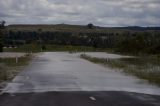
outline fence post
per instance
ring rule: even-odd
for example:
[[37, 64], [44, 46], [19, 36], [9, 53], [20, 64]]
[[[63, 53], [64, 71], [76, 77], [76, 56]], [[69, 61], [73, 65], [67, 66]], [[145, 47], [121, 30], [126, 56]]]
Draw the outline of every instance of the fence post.
[[16, 63], [18, 63], [18, 57], [16, 55]]

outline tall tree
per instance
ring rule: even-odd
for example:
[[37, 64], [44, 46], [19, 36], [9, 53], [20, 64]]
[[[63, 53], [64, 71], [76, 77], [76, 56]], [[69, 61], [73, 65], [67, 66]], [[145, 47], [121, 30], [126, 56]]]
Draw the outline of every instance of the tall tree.
[[5, 23], [7, 23], [3, 20], [1, 21], [0, 22], [0, 27], [1, 29], [5, 27]]
[[0, 21], [0, 52], [3, 52], [3, 38], [5, 25], [5, 21]]
[[95, 26], [91, 23], [90, 23], [86, 26], [90, 29], [93, 29], [94, 27]]

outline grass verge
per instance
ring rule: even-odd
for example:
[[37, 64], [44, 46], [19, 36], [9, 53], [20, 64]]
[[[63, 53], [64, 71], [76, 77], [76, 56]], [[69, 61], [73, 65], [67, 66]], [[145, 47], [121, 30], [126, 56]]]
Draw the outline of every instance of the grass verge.
[[21, 71], [24, 67], [25, 66], [28, 64], [32, 57], [31, 55], [26, 55], [23, 57], [19, 57], [18, 59], [18, 63], [16, 63], [16, 59], [14, 58], [0, 58], [0, 83], [11, 80], [12, 79]]
[[[50, 52], [61, 51], [74, 51], [72, 52], [76, 51], [78, 52], [87, 51], [109, 51], [109, 49], [99, 48], [90, 47], [86, 46], [80, 46], [64, 45], [45, 45], [45, 49], [47, 49], [42, 51], [46, 52]], [[43, 47], [39, 44], [27, 44], [29, 45], [25, 44], [27, 45], [23, 45], [16, 48], [4, 48], [4, 52], [27, 52], [25, 53], [30, 52], [41, 52], [41, 47]]]
[[114, 69], [122, 70], [122, 72], [126, 72], [125, 73], [133, 75], [141, 79], [144, 79], [151, 83], [153, 83], [159, 86], [160, 86], [160, 59], [154, 58], [153, 57], [151, 58], [147, 57], [149, 58], [139, 57], [141, 58], [129, 58], [113, 59], [99, 58], [91, 57], [87, 55], [83, 54], [82, 56], [81, 54], [81, 58], [82, 58], [95, 63], [105, 65], [103, 66], [107, 66]]

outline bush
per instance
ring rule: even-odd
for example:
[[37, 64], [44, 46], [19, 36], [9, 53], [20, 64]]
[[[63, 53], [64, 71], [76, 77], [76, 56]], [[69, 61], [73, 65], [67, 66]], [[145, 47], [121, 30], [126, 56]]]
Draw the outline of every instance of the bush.
[[0, 42], [0, 52], [3, 52], [3, 46]]

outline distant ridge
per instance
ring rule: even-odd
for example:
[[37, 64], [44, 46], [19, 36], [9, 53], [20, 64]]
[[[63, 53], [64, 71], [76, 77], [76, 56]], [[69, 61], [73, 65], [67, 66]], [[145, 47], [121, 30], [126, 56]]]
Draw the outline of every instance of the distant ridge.
[[127, 27], [116, 27], [114, 28], [121, 29], [134, 30], [144, 31], [145, 30], [160, 30], [160, 27], [148, 27], [134, 26], [129, 26]]
[[[33, 27], [44, 28], [48, 27], [46, 28], [56, 28], [54, 27], [59, 28], [71, 28], [76, 29], [74, 28], [79, 29], [79, 28], [82, 29], [87, 29], [87, 25], [76, 25], [62, 24], [13, 24], [11, 25], [6, 26], [9, 27], [13, 27], [20, 28], [24, 27], [22, 28], [29, 27]], [[134, 26], [120, 27], [108, 27], [94, 26], [94, 28], [99, 29], [113, 29], [128, 30], [140, 31], [151, 30], [160, 30], [160, 27], [148, 27]]]
[[47, 26], [55, 26], [68, 27], [68, 26], [73, 27], [84, 27], [86, 25], [76, 25], [62, 24], [12, 24], [7, 26], [11, 27], [9, 26], [19, 27], [20, 26], [24, 27], [31, 26], [42, 26], [40, 27]]

